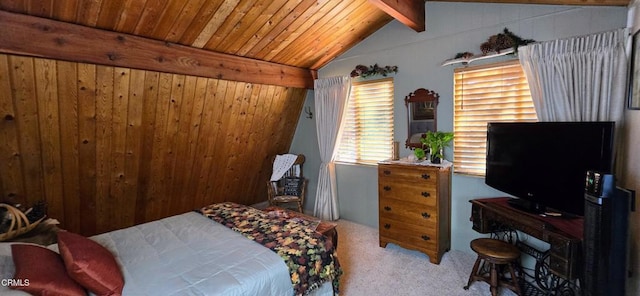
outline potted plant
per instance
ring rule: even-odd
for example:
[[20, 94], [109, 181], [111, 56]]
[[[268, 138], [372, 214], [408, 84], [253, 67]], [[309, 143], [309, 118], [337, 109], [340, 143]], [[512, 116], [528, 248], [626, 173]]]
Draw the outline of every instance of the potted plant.
[[441, 132], [437, 131], [435, 132], [429, 131], [419, 140], [422, 144], [423, 148], [415, 148], [414, 154], [420, 159], [426, 155], [425, 148], [428, 148], [430, 152], [430, 162], [435, 164], [439, 164], [444, 157], [443, 152], [444, 147], [449, 146], [454, 136], [452, 132]]

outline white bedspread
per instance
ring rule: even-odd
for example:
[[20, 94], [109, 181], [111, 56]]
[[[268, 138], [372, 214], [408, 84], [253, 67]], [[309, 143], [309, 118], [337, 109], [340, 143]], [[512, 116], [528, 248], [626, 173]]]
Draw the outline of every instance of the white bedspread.
[[[123, 271], [125, 282], [123, 295], [278, 295], [292, 295], [293, 291], [289, 272], [284, 262], [277, 254], [257, 243], [197, 213], [191, 212], [91, 237], [113, 252]], [[8, 243], [2, 243], [0, 247], [0, 278], [11, 278], [14, 272]], [[11, 291], [4, 287], [0, 287], [0, 295], [8, 295]], [[323, 286], [321, 290], [331, 293]]]

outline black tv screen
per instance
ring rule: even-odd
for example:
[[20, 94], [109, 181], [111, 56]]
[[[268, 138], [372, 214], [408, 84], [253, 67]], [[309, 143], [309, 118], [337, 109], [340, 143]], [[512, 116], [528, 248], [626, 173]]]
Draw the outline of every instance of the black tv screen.
[[592, 170], [604, 173], [611, 173], [613, 165], [613, 144], [614, 122], [538, 122], [536, 123], [489, 123], [487, 128], [486, 184], [496, 189], [512, 195], [520, 199], [522, 206], [531, 211], [538, 212], [550, 211], [580, 216], [584, 215], [584, 192], [586, 171]]

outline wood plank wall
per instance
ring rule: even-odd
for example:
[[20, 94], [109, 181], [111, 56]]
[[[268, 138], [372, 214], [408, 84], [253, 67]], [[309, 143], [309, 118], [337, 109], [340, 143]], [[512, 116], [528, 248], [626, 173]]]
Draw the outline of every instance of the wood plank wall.
[[266, 182], [271, 174], [270, 156], [287, 152], [291, 143], [306, 93], [305, 89], [245, 83], [183, 75], [11, 55], [0, 55], [0, 191], [5, 202], [32, 204], [39, 200], [47, 201], [49, 216], [58, 219], [64, 229], [90, 235], [129, 226], [188, 211], [214, 202], [231, 201], [250, 204], [266, 200]]

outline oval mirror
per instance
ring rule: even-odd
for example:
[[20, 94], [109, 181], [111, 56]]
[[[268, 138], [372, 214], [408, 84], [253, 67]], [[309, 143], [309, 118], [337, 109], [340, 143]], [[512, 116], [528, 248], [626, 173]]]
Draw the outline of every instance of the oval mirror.
[[407, 107], [408, 129], [408, 138], [405, 144], [407, 148], [417, 148], [422, 146], [420, 139], [428, 131], [437, 131], [437, 107], [439, 98], [439, 94], [433, 91], [422, 88], [419, 88], [405, 97], [405, 106]]

